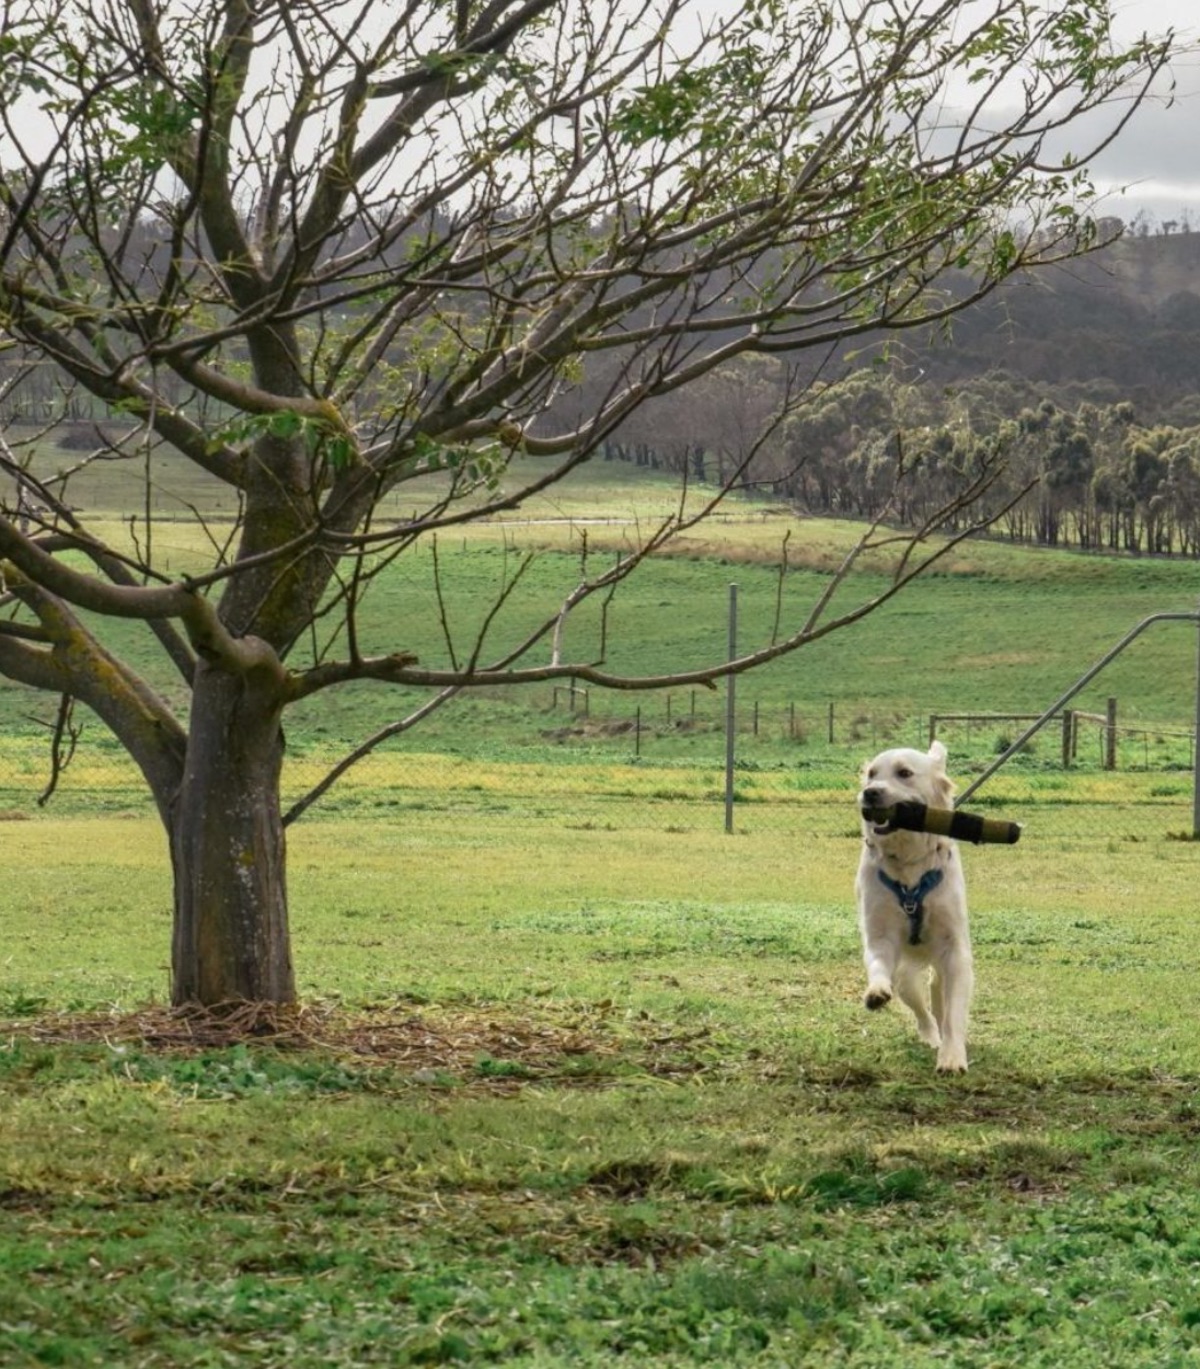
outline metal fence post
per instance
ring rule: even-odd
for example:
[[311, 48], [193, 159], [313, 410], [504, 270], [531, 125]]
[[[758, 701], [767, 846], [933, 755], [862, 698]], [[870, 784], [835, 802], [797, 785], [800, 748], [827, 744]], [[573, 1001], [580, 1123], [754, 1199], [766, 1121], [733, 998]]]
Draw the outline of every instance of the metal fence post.
[[1193, 743], [1193, 837], [1200, 839], [1200, 613], [1197, 617], [1198, 640], [1197, 677], [1195, 707], [1195, 727]]
[[[726, 716], [725, 721], [726, 737], [725, 778], [725, 830], [728, 835], [734, 831], [734, 775], [736, 708], [736, 676], [731, 674], [726, 677]], [[729, 585], [729, 616], [728, 659], [730, 663], [737, 658], [737, 584]]]
[[1117, 761], [1117, 716], [1118, 700], [1110, 696], [1107, 701], [1105, 742], [1104, 753], [1104, 769], [1109, 770], [1115, 770]]

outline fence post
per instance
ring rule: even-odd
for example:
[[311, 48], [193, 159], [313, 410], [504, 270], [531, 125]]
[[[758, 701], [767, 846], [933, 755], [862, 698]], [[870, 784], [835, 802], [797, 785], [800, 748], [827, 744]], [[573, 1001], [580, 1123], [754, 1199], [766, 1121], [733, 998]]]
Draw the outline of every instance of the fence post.
[[828, 741], [831, 746], [834, 742], [834, 703], [831, 701], [828, 708]]
[[[730, 835], [733, 831], [735, 737], [736, 709], [736, 677], [731, 674], [726, 677], [726, 719], [725, 798], [725, 832]], [[729, 585], [728, 661], [732, 662], [737, 657], [737, 584]]]
[[1104, 766], [1105, 770], [1115, 770], [1117, 755], [1117, 698], [1109, 697], [1107, 701], [1107, 717], [1105, 739]]
[[1073, 710], [1065, 709], [1062, 716], [1062, 769], [1069, 769], [1073, 754], [1073, 738], [1074, 716]]
[[1200, 840], [1200, 613], [1197, 617], [1198, 640], [1197, 676], [1195, 706], [1195, 723], [1193, 739], [1193, 837]]

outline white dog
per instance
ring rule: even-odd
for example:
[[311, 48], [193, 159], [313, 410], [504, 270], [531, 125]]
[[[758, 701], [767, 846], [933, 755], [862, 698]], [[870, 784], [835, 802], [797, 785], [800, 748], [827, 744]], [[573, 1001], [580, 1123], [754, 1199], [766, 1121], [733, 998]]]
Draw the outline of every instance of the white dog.
[[[968, 928], [965, 884], [956, 844], [948, 838], [904, 830], [863, 818], [863, 849], [856, 884], [867, 984], [864, 1005], [872, 1011], [886, 1006], [895, 991], [915, 1016], [919, 1038], [937, 1050], [937, 1071], [955, 1073], [967, 1070], [966, 1042], [968, 1014], [973, 985], [973, 962]], [[931, 807], [950, 808], [954, 788], [945, 771], [946, 749], [936, 740], [927, 753], [906, 748], [885, 751], [865, 765], [858, 800], [860, 810], [885, 808], [902, 801], [917, 801]]]

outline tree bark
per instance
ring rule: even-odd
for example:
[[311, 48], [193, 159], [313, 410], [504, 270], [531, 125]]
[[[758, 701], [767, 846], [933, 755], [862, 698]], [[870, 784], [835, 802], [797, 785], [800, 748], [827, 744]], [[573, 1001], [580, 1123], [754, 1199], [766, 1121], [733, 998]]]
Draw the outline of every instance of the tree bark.
[[169, 837], [174, 874], [175, 896], [171, 997], [175, 1005], [197, 1002], [212, 1007], [248, 1002], [292, 1003], [296, 999], [288, 926], [284, 832], [279, 795], [284, 742], [279, 691], [259, 674], [237, 675], [203, 663], [196, 676], [187, 759], [182, 784], [171, 811]]

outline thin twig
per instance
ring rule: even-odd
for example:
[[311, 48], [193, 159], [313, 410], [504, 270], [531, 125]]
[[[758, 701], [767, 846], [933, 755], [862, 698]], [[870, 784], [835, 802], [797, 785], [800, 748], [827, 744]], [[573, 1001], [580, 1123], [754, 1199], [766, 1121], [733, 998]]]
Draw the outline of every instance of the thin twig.
[[289, 826], [317, 801], [350, 769], [385, 741], [411, 728], [460, 692], [461, 686], [455, 685], [446, 688], [405, 718], [389, 724], [367, 739], [335, 765], [325, 776], [284, 814], [282, 821], [284, 827]]
[[[38, 807], [44, 807], [57, 789], [59, 779], [70, 763], [82, 728], [73, 726], [71, 721], [74, 704], [73, 696], [64, 693], [60, 698], [56, 720], [52, 727], [51, 750], [51, 768], [46, 787], [37, 800]], [[64, 753], [64, 737], [68, 741]]]

